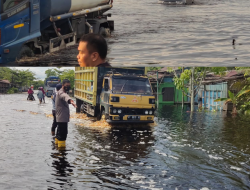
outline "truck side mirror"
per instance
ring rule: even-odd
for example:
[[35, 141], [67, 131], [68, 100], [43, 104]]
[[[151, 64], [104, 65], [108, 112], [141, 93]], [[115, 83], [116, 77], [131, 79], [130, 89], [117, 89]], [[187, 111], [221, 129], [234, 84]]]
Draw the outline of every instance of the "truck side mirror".
[[108, 84], [104, 84], [104, 90], [107, 91], [109, 90], [109, 88]]

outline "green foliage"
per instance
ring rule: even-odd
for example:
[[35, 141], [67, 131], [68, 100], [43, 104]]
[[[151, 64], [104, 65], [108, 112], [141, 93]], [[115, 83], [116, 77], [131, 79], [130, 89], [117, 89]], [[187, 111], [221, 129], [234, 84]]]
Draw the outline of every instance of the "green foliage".
[[51, 68], [53, 69], [48, 69], [45, 71], [46, 77], [47, 78], [51, 76], [58, 76], [62, 74], [63, 72], [64, 71], [60, 71], [60, 70], [56, 68]]
[[38, 81], [33, 81], [32, 85], [33, 85], [35, 91], [36, 89], [37, 91], [38, 87], [43, 87], [44, 85], [44, 81], [42, 80], [36, 80]]
[[2, 79], [6, 80], [9, 80], [10, 81], [12, 76], [12, 72], [11, 74], [12, 69], [5, 67], [0, 67], [0, 80], [4, 80]]
[[249, 115], [250, 113], [250, 101], [246, 102], [245, 102], [241, 105], [240, 106], [239, 112], [240, 111], [242, 113]]
[[148, 67], [148, 71], [156, 71], [162, 69], [164, 67]]
[[244, 73], [245, 76], [248, 77], [250, 76], [250, 67], [236, 67], [236, 70], [238, 70]]
[[66, 69], [68, 70], [64, 70], [60, 76], [59, 76], [62, 82], [65, 78], [66, 79], [70, 80], [71, 85], [71, 89], [75, 88], [74, 87], [74, 85], [75, 75], [74, 70]]
[[28, 69], [26, 70], [20, 70], [3, 67], [0, 67], [0, 79], [10, 80], [12, 86], [17, 87], [15, 88], [26, 86], [30, 86], [35, 79], [35, 74]]
[[247, 111], [245, 110], [250, 109], [250, 105], [248, 105], [247, 101], [245, 104], [245, 101], [242, 105], [241, 97], [248, 94], [250, 91], [250, 89], [244, 90], [246, 89], [242, 89], [241, 91], [236, 94], [238, 95], [234, 95], [234, 93], [232, 93], [229, 89], [228, 92], [229, 98], [220, 98], [213, 101], [215, 102], [222, 101], [226, 101], [226, 103], [231, 102], [233, 103], [234, 110], [232, 111], [236, 112], [238, 110], [243, 111]]
[[7, 94], [13, 94], [18, 92], [18, 88], [13, 87], [7, 90]]

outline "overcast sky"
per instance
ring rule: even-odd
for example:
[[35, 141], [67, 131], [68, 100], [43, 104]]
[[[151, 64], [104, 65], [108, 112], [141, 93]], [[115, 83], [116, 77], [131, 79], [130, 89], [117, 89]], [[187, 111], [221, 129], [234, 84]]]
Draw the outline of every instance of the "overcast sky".
[[[45, 72], [47, 69], [58, 68], [56, 67], [15, 67], [16, 69], [21, 70], [26, 70], [28, 69], [36, 74], [36, 76], [35, 77], [41, 80], [44, 80], [46, 77]], [[76, 68], [74, 67], [61, 67], [59, 70], [71, 69], [73, 70]]]

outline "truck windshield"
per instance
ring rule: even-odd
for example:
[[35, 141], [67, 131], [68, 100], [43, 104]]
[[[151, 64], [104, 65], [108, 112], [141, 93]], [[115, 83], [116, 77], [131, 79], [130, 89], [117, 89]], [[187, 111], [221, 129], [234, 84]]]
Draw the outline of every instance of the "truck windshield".
[[129, 93], [146, 94], [152, 94], [152, 91], [148, 79], [142, 78], [113, 78], [112, 83], [112, 87], [113, 93]]
[[9, 9], [19, 4], [20, 3], [21, 3], [25, 0], [3, 0], [3, 3], [1, 8], [2, 8], [1, 12], [4, 12]]
[[59, 83], [57, 82], [58, 83], [52, 82], [50, 84], [49, 82], [47, 86], [50, 87], [57, 87], [55, 86]]

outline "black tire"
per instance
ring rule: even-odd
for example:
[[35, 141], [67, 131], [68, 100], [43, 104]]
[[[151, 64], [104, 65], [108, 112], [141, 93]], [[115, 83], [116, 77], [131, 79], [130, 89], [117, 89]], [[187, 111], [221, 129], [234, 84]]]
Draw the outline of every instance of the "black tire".
[[103, 36], [103, 37], [107, 37], [111, 35], [112, 34], [105, 29], [107, 28], [101, 27], [100, 26], [99, 33], [99, 34]]
[[83, 102], [81, 100], [77, 99], [76, 100], [77, 109], [76, 107], [76, 113], [80, 113], [81, 111], [81, 106]]
[[32, 48], [30, 48], [26, 45], [24, 45], [21, 49], [18, 56], [18, 60], [23, 58], [26, 57], [34, 57], [35, 56], [34, 52], [30, 49]]
[[[103, 116], [105, 117], [105, 111], [103, 108], [97, 116], [97, 120], [102, 120]], [[105, 119], [106, 119], [107, 118], [105, 118]]]

